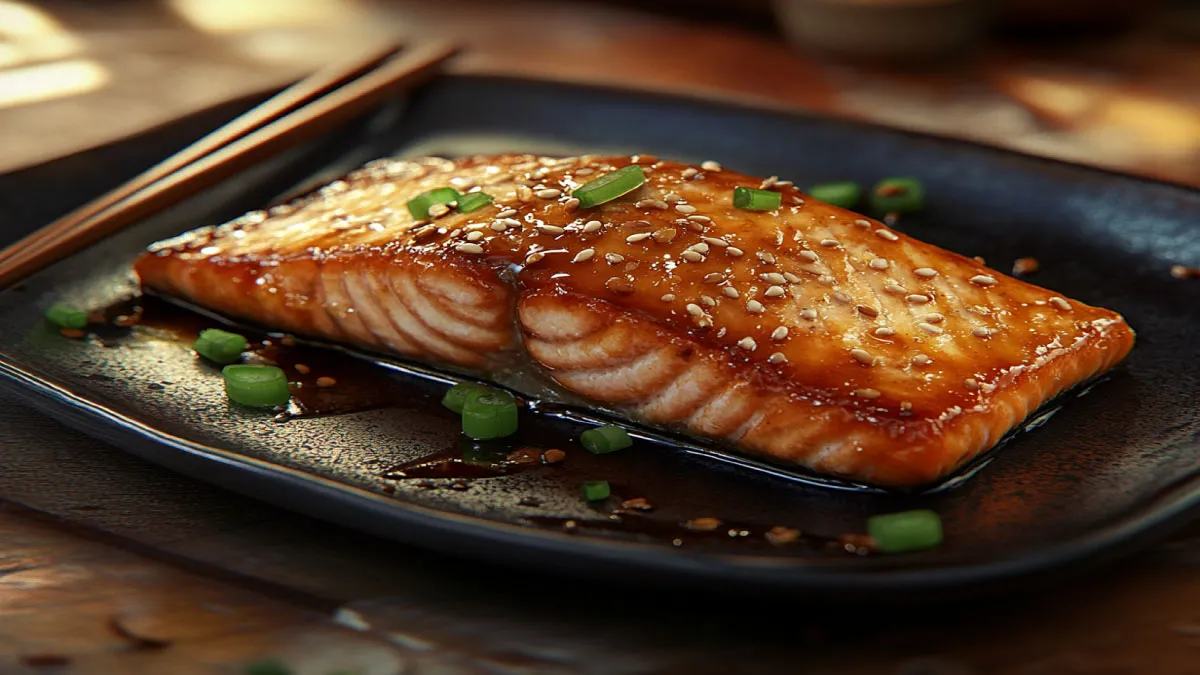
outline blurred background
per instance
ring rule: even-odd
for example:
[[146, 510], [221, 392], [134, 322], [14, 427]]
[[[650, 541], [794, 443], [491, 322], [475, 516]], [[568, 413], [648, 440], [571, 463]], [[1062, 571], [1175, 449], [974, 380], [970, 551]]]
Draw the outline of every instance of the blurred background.
[[0, 172], [15, 170], [137, 134], [181, 116], [275, 89], [365, 42], [396, 35], [409, 42], [436, 36], [458, 39], [467, 51], [453, 64], [453, 71], [513, 74], [710, 95], [776, 105], [973, 140], [1026, 152], [1200, 186], [1200, 1], [1171, 0], [317, 0], [0, 0]]

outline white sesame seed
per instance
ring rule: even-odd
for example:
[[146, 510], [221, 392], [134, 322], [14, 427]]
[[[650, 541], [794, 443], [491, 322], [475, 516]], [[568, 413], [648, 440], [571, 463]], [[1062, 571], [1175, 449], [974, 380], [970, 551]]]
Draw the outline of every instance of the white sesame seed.
[[542, 189], [535, 192], [536, 196], [542, 199], [554, 199], [562, 195], [561, 190], [553, 188], [548, 188], [546, 189]]
[[761, 279], [772, 284], [781, 285], [786, 283], [787, 279], [782, 274], [775, 272], [768, 273], [764, 273], [759, 275]]
[[778, 176], [773, 175], [762, 181], [758, 189], [763, 190], [768, 190], [778, 182]]
[[692, 303], [688, 303], [685, 308], [687, 312], [691, 315], [695, 317], [699, 317], [704, 315], [703, 309], [699, 305]]
[[986, 327], [977, 327], [972, 330], [972, 336], [983, 338], [988, 337], [993, 333], [990, 329]]
[[828, 247], [838, 247], [840, 243], [837, 239], [827, 238], [823, 239], [819, 242], [821, 246]]
[[868, 263], [871, 268], [878, 270], [883, 270], [888, 268], [889, 264], [887, 260], [882, 258], [874, 258]]
[[428, 218], [437, 218], [445, 215], [450, 212], [450, 207], [443, 203], [438, 203], [430, 206], [427, 211]]
[[709, 252], [710, 248], [708, 244], [701, 242], [692, 245], [688, 249], [702, 254], [706, 254]]
[[739, 347], [748, 351], [754, 351], [757, 347], [757, 343], [751, 337], [747, 337], [738, 341], [737, 344]]
[[861, 388], [853, 391], [853, 394], [859, 397], [871, 399], [877, 398], [882, 395], [880, 391], [870, 388]]
[[722, 166], [717, 161], [707, 160], [702, 162], [700, 166], [703, 170], [707, 171], [718, 172], [722, 170]]
[[927, 278], [931, 278], [937, 276], [939, 273], [935, 270], [931, 268], [925, 267], [917, 268], [914, 270], [914, 274], [920, 277]]
[[506, 209], [496, 214], [497, 219], [511, 218], [511, 217], [516, 215], [517, 211], [514, 209]]
[[533, 196], [533, 192], [532, 189], [525, 185], [519, 185], [516, 189], [516, 195], [519, 201], [523, 202], [527, 202], [531, 200]]
[[932, 359], [928, 356], [923, 354], [917, 354], [912, 358], [912, 362], [914, 365], [923, 366], [928, 365], [932, 363]]
[[775, 264], [776, 260], [775, 256], [771, 252], [760, 251], [755, 253], [759, 259], [768, 264]]
[[966, 378], [963, 383], [966, 388], [973, 391], [978, 390], [980, 386], [979, 382], [974, 378]]
[[687, 220], [695, 222], [704, 223], [710, 222], [711, 218], [707, 216], [701, 215], [688, 215]]
[[588, 167], [584, 167], [579, 169], [575, 171], [575, 175], [583, 176], [590, 175], [594, 173], [594, 169]]
[[703, 278], [704, 283], [719, 283], [724, 281], [725, 277], [724, 273], [716, 272], [706, 274]]
[[502, 222], [496, 221], [490, 225], [491, 229], [497, 232], [503, 232], [507, 229], [507, 225]]
[[740, 295], [739, 291], [735, 288], [730, 286], [722, 287], [722, 293], [727, 297], [735, 299], [739, 297]]
[[873, 307], [865, 305], [857, 305], [855, 309], [859, 313], [871, 318], [874, 318], [878, 316], [878, 310]]
[[776, 246], [782, 246], [784, 239], [784, 235], [782, 230], [777, 230], [775, 240]]
[[866, 220], [862, 219], [858, 219], [854, 221], [855, 225], [865, 228], [869, 228], [872, 226], [870, 222]]
[[746, 309], [752, 313], [756, 313], [756, 314], [765, 312], [765, 306], [760, 302], [756, 300], [752, 299], [747, 302]]
[[685, 169], [681, 172], [681, 176], [686, 179], [691, 178], [699, 173], [697, 169], [689, 167]]
[[936, 313], [928, 313], [917, 318], [922, 321], [934, 324], [940, 323], [945, 320], [944, 314]]
[[786, 291], [783, 287], [779, 286], [771, 286], [764, 291], [764, 296], [769, 297], [781, 297], [786, 295]]
[[786, 188], [793, 187], [794, 184], [793, 181], [787, 180], [777, 180], [774, 186], [777, 188]]
[[732, 246], [730, 246], [725, 249], [726, 254], [733, 257], [740, 257], [745, 254], [742, 249]]
[[833, 293], [833, 298], [837, 301], [844, 304], [848, 304], [851, 300], [849, 296], [843, 292], [839, 291]]
[[618, 264], [624, 261], [624, 256], [620, 254], [616, 253], [607, 253], [604, 257], [607, 262], [611, 264]]
[[683, 251], [680, 255], [683, 259], [690, 262], [701, 262], [705, 259], [703, 255], [691, 249]]
[[800, 283], [802, 280], [802, 278], [795, 274], [790, 272], [784, 272], [783, 275], [786, 280], [790, 283]]
[[669, 207], [667, 203], [658, 199], [642, 199], [635, 203], [635, 208], [641, 208], [661, 210], [665, 210]]
[[466, 236], [467, 241], [474, 242], [478, 241], [484, 237], [484, 233], [481, 231], [476, 230], [476, 231], [469, 232]]
[[775, 364], [786, 362], [787, 360], [786, 356], [780, 352], [775, 352], [770, 355], [767, 359], [768, 363]]
[[799, 251], [798, 252], [798, 256], [803, 259], [809, 262], [817, 262], [819, 258], [818, 254], [810, 250], [804, 249]]
[[906, 302], [913, 304], [926, 304], [931, 301], [928, 296], [921, 294], [910, 294], [905, 297]]
[[595, 255], [595, 248], [588, 248], [578, 252], [572, 260], [573, 263], [579, 263], [588, 261]]
[[675, 239], [678, 234], [678, 230], [673, 227], [665, 227], [657, 230], [653, 232], [652, 236], [655, 241], [659, 243], [669, 243]]
[[530, 177], [534, 179], [539, 180], [543, 179], [549, 172], [549, 168], [543, 166], [531, 173]]
[[833, 276], [829, 275], [820, 275], [817, 279], [818, 283], [828, 286], [832, 286], [836, 284], [836, 280]]
[[981, 286], [989, 286], [994, 285], [998, 282], [994, 277], [987, 275], [977, 275], [970, 278], [969, 281], [974, 284]]
[[559, 234], [563, 234], [565, 232], [564, 228], [557, 226], [542, 223], [534, 226], [539, 230], [546, 233], [555, 235]]
[[626, 239], [627, 243], [638, 243], [650, 238], [652, 233], [640, 233], [629, 235]]
[[806, 203], [804, 199], [798, 195], [793, 196], [793, 203], [798, 206], [802, 206]]
[[884, 285], [883, 290], [888, 292], [898, 294], [906, 294], [908, 290], [893, 281], [889, 281]]
[[462, 243], [456, 245], [455, 248], [459, 253], [474, 254], [482, 254], [484, 251], [483, 247], [477, 244], [471, 243]]
[[912, 402], [906, 400], [900, 402], [900, 409], [906, 412], [912, 410], [913, 406]]
[[449, 233], [448, 237], [452, 239], [458, 237], [462, 232], [461, 228], [456, 228]]
[[935, 325], [925, 322], [918, 322], [917, 327], [930, 334], [935, 335], [939, 335], [943, 333], [943, 329]]
[[800, 312], [801, 318], [808, 320], [814, 320], [818, 318], [818, 314], [816, 310], [809, 308], [810, 309], [805, 309]]
[[674, 208], [676, 212], [686, 215], [694, 214], [697, 210], [695, 206], [690, 205], [686, 204], [676, 204]]
[[703, 222], [694, 221], [690, 220], [680, 220], [675, 222], [685, 225], [689, 229], [695, 232], [702, 233], [706, 230]]
[[886, 240], [891, 241], [896, 241], [900, 238], [897, 235], [889, 230], [880, 229], [875, 231], [876, 235]]
[[779, 326], [773, 331], [771, 335], [771, 339], [777, 341], [781, 341], [787, 338], [789, 331], [787, 327], [783, 326]]
[[712, 237], [703, 237], [703, 241], [711, 245], [723, 248], [729, 246], [729, 242], [728, 242], [723, 239]]
[[667, 302], [673, 302], [676, 298], [675, 294], [668, 293], [661, 296], [660, 300]]
[[544, 253], [539, 251], [535, 251], [527, 256], [525, 261], [526, 265], [531, 265], [537, 263], [545, 257]]
[[521, 221], [511, 218], [500, 218], [495, 222], [502, 223], [510, 228], [521, 228]]
[[885, 326], [874, 329], [873, 334], [879, 337], [890, 337], [895, 335], [896, 331], [890, 327]]
[[709, 307], [715, 307], [717, 304], [716, 300], [710, 296], [702, 295], [700, 299], [701, 303]]
[[589, 233], [597, 231], [601, 229], [602, 225], [601, 221], [597, 220], [592, 220], [585, 223], [582, 230], [585, 233]]
[[858, 348], [850, 350], [851, 356], [856, 360], [865, 365], [872, 366], [876, 364], [876, 357], [865, 350]]
[[1050, 298], [1047, 302], [1060, 310], [1068, 311], [1072, 309], [1072, 307], [1068, 301], [1063, 298], [1055, 296]]

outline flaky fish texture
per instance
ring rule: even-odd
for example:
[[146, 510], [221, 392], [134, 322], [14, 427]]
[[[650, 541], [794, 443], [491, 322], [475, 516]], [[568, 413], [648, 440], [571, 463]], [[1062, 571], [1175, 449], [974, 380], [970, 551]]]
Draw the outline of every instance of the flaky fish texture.
[[[937, 480], [997, 442], [1046, 400], [1118, 363], [1133, 346], [1134, 334], [1120, 315], [998, 273], [973, 260], [913, 239], [872, 219], [814, 200], [788, 184], [776, 185], [708, 163], [695, 166], [644, 156], [555, 158], [507, 156], [378, 160], [302, 199], [154, 244], [135, 264], [143, 286], [232, 317], [276, 329], [481, 374], [485, 377], [525, 367], [570, 392], [644, 423], [692, 435], [739, 452], [881, 486], [920, 486]], [[583, 209], [570, 193], [584, 183], [632, 163], [643, 165], [647, 183], [618, 200]], [[437, 206], [423, 219], [412, 218], [405, 203], [426, 190], [447, 186], [494, 195], [495, 203], [467, 214]], [[781, 192], [782, 206], [770, 212], [734, 208], [732, 194], [738, 185]]]

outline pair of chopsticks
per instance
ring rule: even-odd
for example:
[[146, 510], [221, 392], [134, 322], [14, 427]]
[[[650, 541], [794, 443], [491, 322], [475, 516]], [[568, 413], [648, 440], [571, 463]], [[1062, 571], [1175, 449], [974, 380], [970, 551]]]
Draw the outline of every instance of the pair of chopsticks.
[[427, 81], [457, 49], [445, 43], [432, 43], [401, 50], [394, 44], [371, 48], [311, 74], [183, 150], [121, 186], [0, 251], [0, 288], [6, 288], [29, 274], [176, 203], [269, 156], [328, 131], [370, 110], [395, 94]]

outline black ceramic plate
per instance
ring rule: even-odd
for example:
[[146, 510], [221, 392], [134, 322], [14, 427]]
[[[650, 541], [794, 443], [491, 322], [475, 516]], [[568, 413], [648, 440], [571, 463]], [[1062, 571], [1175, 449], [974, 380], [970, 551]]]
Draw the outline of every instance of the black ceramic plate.
[[[1195, 363], [1200, 325], [1200, 284], [1168, 275], [1172, 263], [1200, 265], [1200, 195], [1186, 189], [934, 138], [850, 123], [657, 95], [515, 80], [457, 77], [440, 80], [401, 106], [312, 147], [300, 148], [30, 278], [18, 289], [0, 294], [0, 374], [37, 408], [147, 459], [247, 494], [380, 535], [532, 569], [607, 576], [667, 585], [720, 582], [725, 589], [754, 587], [838, 593], [991, 588], [1132, 550], [1184, 522], [1200, 503], [1200, 374]], [[780, 175], [802, 185], [831, 178], [871, 182], [888, 175], [918, 176], [927, 186], [928, 208], [898, 226], [919, 238], [986, 260], [1005, 271], [1018, 256], [1040, 259], [1036, 283], [1124, 314], [1140, 335], [1129, 361], [1084, 396], [1072, 396], [1039, 429], [1018, 435], [976, 475], [954, 489], [923, 495], [870, 494], [809, 485], [651, 443], [606, 456], [591, 456], [569, 440], [582, 428], [561, 420], [526, 418], [519, 446], [566, 449], [566, 461], [484, 478], [490, 451], [467, 447], [468, 464], [450, 460], [447, 476], [385, 477], [393, 467], [431, 456], [460, 457], [456, 417], [436, 404], [446, 385], [373, 366], [351, 377], [386, 393], [392, 407], [282, 422], [226, 404], [217, 371], [197, 362], [177, 332], [155, 328], [163, 309], [150, 306], [147, 324], [132, 331], [108, 328], [88, 340], [67, 340], [41, 321], [42, 308], [55, 301], [102, 308], [133, 292], [128, 266], [145, 243], [265, 205], [283, 193], [330, 178], [370, 158], [391, 154], [456, 154], [512, 150], [551, 153], [582, 151], [642, 152], [695, 161], [711, 157], [743, 172]], [[821, 537], [862, 531], [867, 515], [918, 507], [934, 508], [945, 519], [946, 543], [935, 551], [899, 556], [859, 556], [823, 543]], [[610, 480], [617, 497], [600, 507], [580, 498], [579, 483], [592, 479]], [[313, 371], [350, 374], [338, 359], [303, 350], [285, 357], [317, 364]], [[773, 526], [791, 526], [814, 539], [774, 546], [763, 534]], [[644, 497], [656, 510], [611, 518], [621, 499]], [[677, 524], [694, 518], [717, 518], [723, 524], [712, 533], [692, 533]]]

